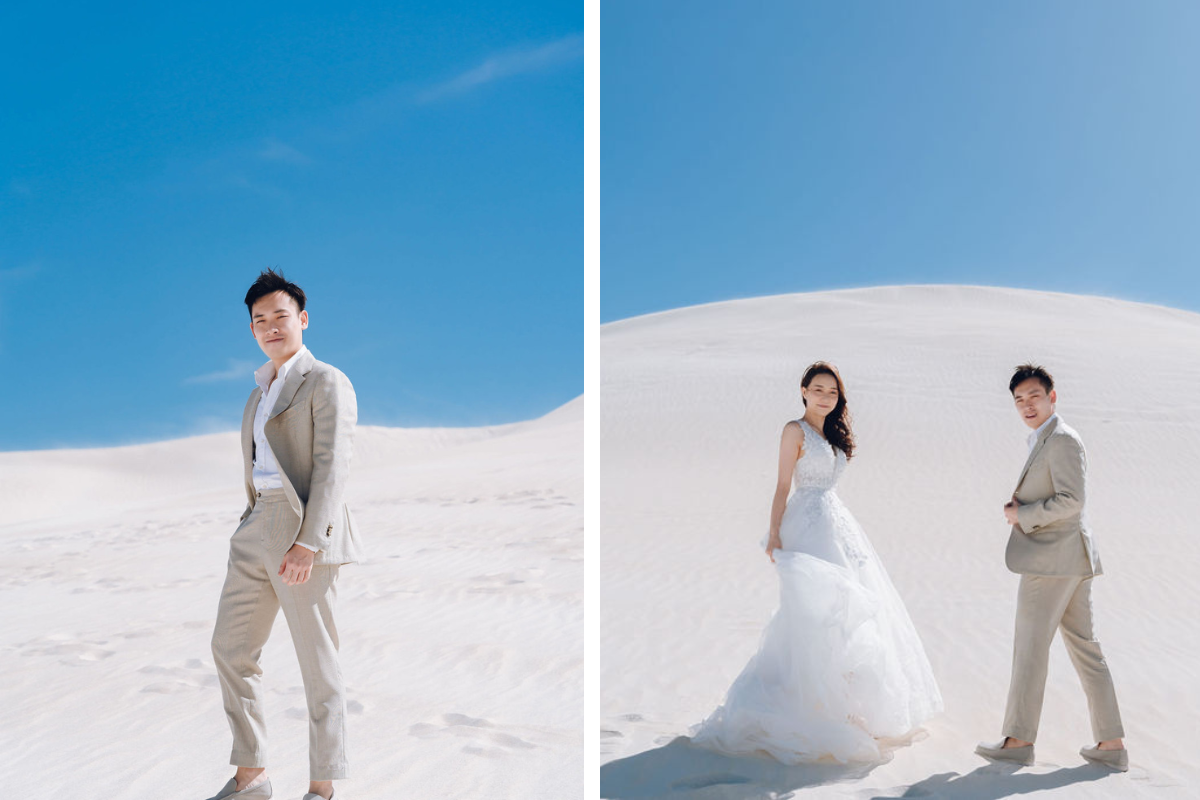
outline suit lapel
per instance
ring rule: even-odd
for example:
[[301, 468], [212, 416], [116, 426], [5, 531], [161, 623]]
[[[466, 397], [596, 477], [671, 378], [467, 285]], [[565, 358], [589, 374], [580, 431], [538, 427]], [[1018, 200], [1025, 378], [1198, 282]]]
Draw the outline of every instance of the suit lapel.
[[306, 351], [293, 365], [286, 378], [274, 406], [269, 413], [268, 420], [273, 419], [288, 408], [307, 375], [311, 370], [315, 361], [310, 352]]
[[262, 394], [261, 389], [257, 387], [251, 393], [244, 412], [241, 429], [241, 442], [247, 482], [251, 480], [252, 468], [254, 456], [254, 419]]
[[1034, 460], [1050, 436], [1057, 427], [1060, 420], [1056, 417], [1045, 429], [1038, 438], [1033, 448], [1028, 457], [1017, 483], [1014, 493], [1019, 490]]

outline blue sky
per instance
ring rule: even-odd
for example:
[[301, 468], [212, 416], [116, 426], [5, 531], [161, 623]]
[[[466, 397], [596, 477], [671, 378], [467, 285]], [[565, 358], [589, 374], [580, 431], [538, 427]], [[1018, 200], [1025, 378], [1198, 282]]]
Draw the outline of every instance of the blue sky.
[[341, 368], [356, 385], [361, 423], [391, 425], [479, 425], [527, 419], [547, 412], [582, 392], [583, 4], [449, 1], [432, 3], [125, 5], [6, 4], [0, 15], [0, 99], [6, 120], [0, 128], [0, 362], [7, 390], [0, 397], [0, 450], [142, 442], [235, 428], [263, 355], [251, 337], [242, 298], [260, 268], [277, 266], [307, 291], [311, 318], [305, 341], [316, 356]]
[[604, 1], [601, 25], [602, 318], [607, 321], [669, 308], [740, 297], [884, 284], [953, 283], [1012, 286], [1112, 296], [1200, 310], [1200, 4], [1176, 1], [1151, 3], [1061, 0], [1053, 2], [769, 2], [757, 3]]

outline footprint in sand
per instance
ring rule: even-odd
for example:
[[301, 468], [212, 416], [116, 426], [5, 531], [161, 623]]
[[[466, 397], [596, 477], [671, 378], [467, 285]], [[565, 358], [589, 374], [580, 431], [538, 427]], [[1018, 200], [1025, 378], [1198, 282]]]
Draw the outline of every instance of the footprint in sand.
[[424, 739], [433, 739], [451, 736], [468, 739], [461, 749], [464, 753], [489, 757], [505, 756], [514, 751], [537, 748], [537, 746], [517, 736], [500, 729], [490, 720], [454, 713], [442, 715], [440, 724], [432, 723], [418, 723], [410, 726], [409, 735]]
[[117, 633], [115, 635], [125, 639], [144, 638], [153, 637], [158, 635], [154, 630], [143, 629], [142, 630], [128, 631]]
[[538, 490], [523, 490], [496, 496], [495, 499], [507, 505], [528, 504], [529, 502], [538, 500], [544, 493]]
[[[616, 755], [623, 743], [618, 741], [627, 737], [620, 728], [625, 727], [618, 722], [610, 727], [602, 727], [600, 731], [600, 750], [603, 755]], [[622, 722], [641, 721], [641, 716], [633, 713], [616, 718]]]
[[517, 491], [496, 496], [491, 499], [505, 505], [522, 505], [539, 509], [545, 509], [563, 506], [576, 506], [575, 502], [553, 490], [547, 489]]
[[107, 640], [93, 641], [77, 640], [69, 636], [57, 635], [34, 640], [18, 645], [22, 656], [28, 657], [43, 656], [60, 657], [60, 663], [70, 666], [84, 666], [104, 660], [114, 655], [116, 651], [105, 649], [102, 645], [107, 644]]
[[180, 666], [151, 665], [141, 668], [138, 672], [143, 675], [150, 676], [155, 679], [140, 690], [144, 693], [165, 694], [177, 694], [215, 686], [218, 684], [218, 679], [211, 666], [198, 659], [189, 659]]
[[523, 592], [538, 591], [543, 587], [536, 580], [545, 574], [544, 570], [536, 568], [528, 568], [504, 572], [473, 576], [471, 580], [477, 585], [467, 590], [472, 593], [498, 593], [518, 591]]
[[540, 501], [533, 505], [532, 508], [543, 509], [549, 509], [559, 507], [574, 507], [576, 504], [568, 498], [562, 495], [556, 494], [551, 494]]

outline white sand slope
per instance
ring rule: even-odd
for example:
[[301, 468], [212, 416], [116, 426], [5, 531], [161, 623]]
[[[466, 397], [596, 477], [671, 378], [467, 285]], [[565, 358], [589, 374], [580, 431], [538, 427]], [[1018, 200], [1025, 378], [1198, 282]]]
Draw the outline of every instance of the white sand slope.
[[[339, 584], [339, 625], [349, 704], [352, 779], [338, 784], [338, 798], [578, 798], [582, 784], [582, 398], [538, 420], [490, 428], [409, 430], [359, 427], [349, 497], [370, 559], [342, 569]], [[227, 779], [230, 742], [209, 646], [231, 536], [245, 503], [236, 433], [121, 448], [0, 454], [0, 546], [8, 555], [0, 572], [0, 599], [6, 610], [0, 645], [0, 704], [5, 710], [0, 736], [7, 796], [42, 800], [118, 798], [168, 800], [210, 797]], [[263, 658], [275, 797], [298, 799], [307, 787], [307, 720], [302, 685], [286, 623], [279, 619]]]
[[[912, 286], [790, 295], [712, 304], [615, 322], [602, 330], [602, 790], [607, 798], [913, 797], [996, 798], [1029, 791], [1057, 797], [1200, 797], [1200, 622], [1197, 618], [1197, 477], [1200, 473], [1200, 314], [1101, 298], [995, 288]], [[802, 414], [798, 385], [803, 369], [817, 358], [836, 362], [843, 374], [860, 447], [838, 491], [870, 536], [921, 633], [948, 707], [927, 729], [928, 738], [898, 752], [892, 762], [868, 771], [780, 767], [768, 761], [716, 757], [674, 740], [711, 711], [752, 652], [776, 602], [775, 573], [757, 546], [767, 527], [781, 427]], [[1054, 645], [1035, 767], [1015, 774], [972, 755], [976, 741], [998, 739], [1008, 681], [1017, 577], [1004, 569], [1003, 552], [1009, 533], [1001, 512], [1026, 457], [1026, 429], [1013, 409], [1006, 386], [1013, 367], [1030, 358], [1046, 364], [1059, 384], [1059, 413], [1081, 433], [1089, 452], [1089, 514], [1107, 573], [1095, 582], [1097, 630], [1114, 674], [1134, 768], [1122, 776], [1084, 765], [1077, 752], [1091, 737], [1084, 695], [1060, 641]]]

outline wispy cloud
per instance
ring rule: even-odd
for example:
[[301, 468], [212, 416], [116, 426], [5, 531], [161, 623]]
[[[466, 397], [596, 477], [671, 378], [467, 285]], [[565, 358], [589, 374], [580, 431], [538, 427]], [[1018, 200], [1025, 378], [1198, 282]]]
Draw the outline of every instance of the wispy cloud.
[[311, 171], [283, 169], [328, 163], [327, 150], [344, 147], [381, 129], [395, 129], [414, 106], [450, 99], [514, 76], [530, 74], [581, 61], [583, 56], [583, 37], [574, 34], [536, 47], [497, 52], [471, 69], [422, 89], [410, 82], [399, 83], [303, 120], [293, 120], [267, 135], [234, 143], [200, 162], [184, 161], [170, 165], [152, 185], [154, 191], [173, 194], [199, 191], [248, 193], [286, 203], [293, 201], [291, 190], [313, 177]]
[[188, 377], [182, 382], [186, 384], [201, 384], [246, 379], [252, 376], [258, 365], [250, 361], [230, 359], [228, 363], [228, 368], [200, 375]]
[[480, 86], [513, 76], [538, 71], [569, 62], [581, 59], [583, 55], [583, 40], [581, 36], [573, 35], [536, 48], [509, 52], [490, 57], [478, 66], [455, 77], [432, 87], [418, 95], [418, 101], [425, 103], [464, 93]]
[[258, 151], [258, 155], [262, 160], [298, 165], [306, 165], [312, 163], [312, 159], [304, 153], [287, 143], [272, 138], [266, 140], [263, 147]]

